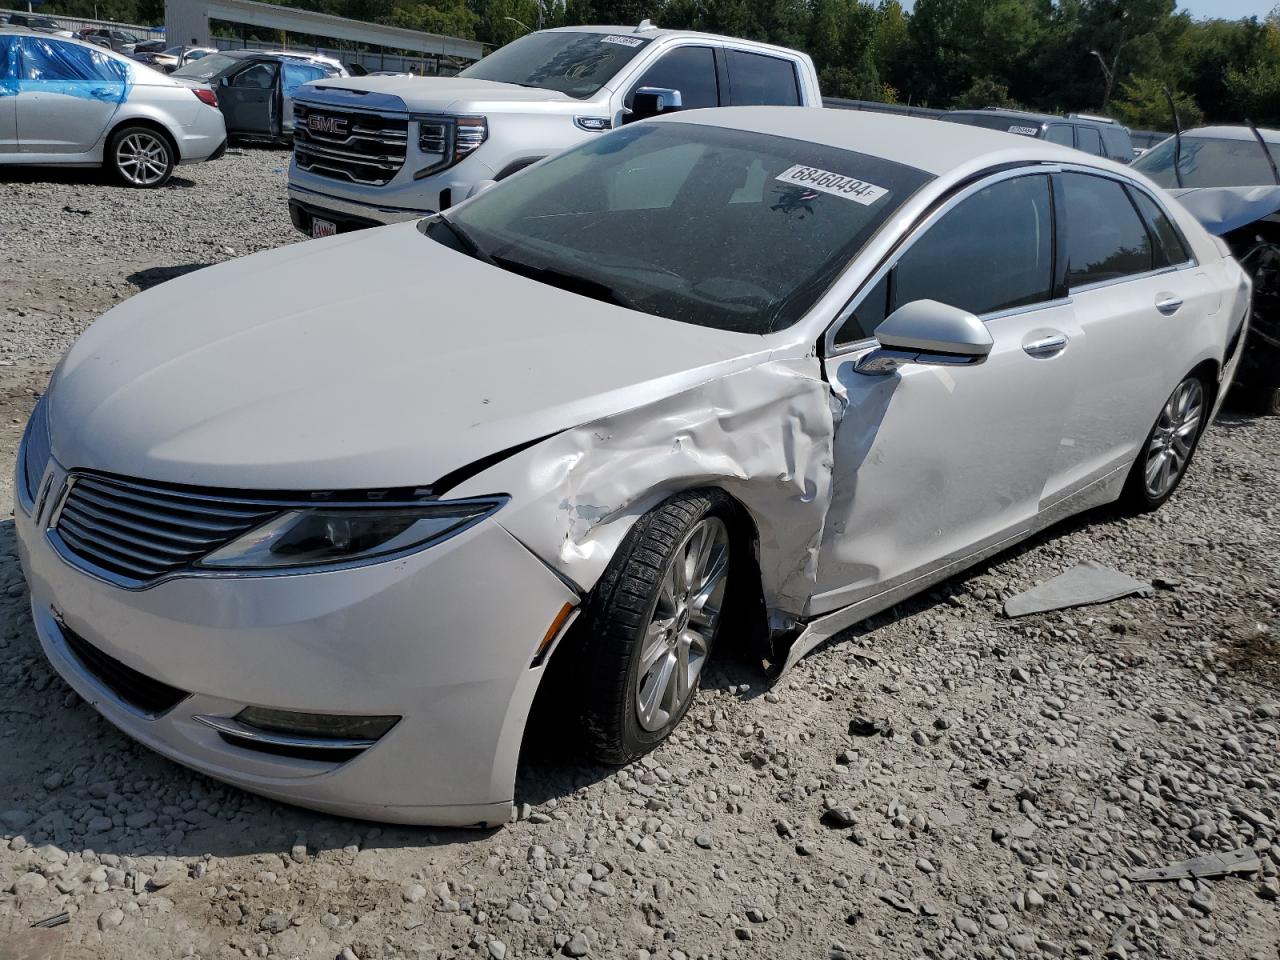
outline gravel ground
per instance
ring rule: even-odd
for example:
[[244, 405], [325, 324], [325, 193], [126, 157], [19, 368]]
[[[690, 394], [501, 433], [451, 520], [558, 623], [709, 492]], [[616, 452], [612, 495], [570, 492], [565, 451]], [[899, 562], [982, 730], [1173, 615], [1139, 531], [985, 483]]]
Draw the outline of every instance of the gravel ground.
[[[812, 655], [775, 688], [741, 665], [721, 664], [677, 736], [652, 756], [621, 771], [582, 766], [563, 756], [537, 756], [521, 774], [516, 822], [496, 832], [431, 831], [338, 820], [255, 798], [174, 765], [125, 740], [48, 668], [32, 632], [10, 519], [0, 520], [0, 957], [131, 958], [274, 956], [285, 958], [724, 957], [1147, 957], [1280, 958], [1280, 542], [1277, 538], [1279, 423], [1227, 415], [1209, 432], [1187, 483], [1160, 513], [1129, 519], [1104, 510], [1076, 520], [867, 624]], [[82, 174], [29, 175], [0, 185], [9, 215], [0, 222], [0, 516], [9, 517], [13, 458], [21, 425], [61, 351], [94, 315], [141, 288], [192, 267], [293, 240], [283, 199], [285, 154], [247, 149], [183, 175], [162, 192], [123, 191]], [[1003, 599], [1088, 558], [1157, 584], [1153, 597], [1009, 622], [998, 613]], [[1259, 853], [1261, 870], [1227, 879], [1131, 884], [1131, 870], [1244, 846]], [[876, 736], [850, 734], [858, 718], [885, 722]], [[29, 923], [66, 911], [70, 921], [49, 931]]]

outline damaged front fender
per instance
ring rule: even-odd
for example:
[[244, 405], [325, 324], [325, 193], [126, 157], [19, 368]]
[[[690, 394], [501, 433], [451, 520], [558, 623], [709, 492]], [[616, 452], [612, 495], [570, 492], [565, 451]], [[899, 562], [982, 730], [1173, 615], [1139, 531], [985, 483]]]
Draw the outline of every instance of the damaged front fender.
[[737, 499], [750, 514], [758, 533], [761, 588], [773, 631], [793, 627], [815, 588], [820, 543], [831, 497], [834, 428], [829, 389], [814, 358], [767, 362], [599, 420], [568, 429], [466, 480], [449, 494], [463, 498], [479, 491], [508, 493], [513, 500], [496, 519], [548, 565], [586, 594], [595, 586], [632, 524], [647, 511], [676, 492], [703, 486], [718, 487]]

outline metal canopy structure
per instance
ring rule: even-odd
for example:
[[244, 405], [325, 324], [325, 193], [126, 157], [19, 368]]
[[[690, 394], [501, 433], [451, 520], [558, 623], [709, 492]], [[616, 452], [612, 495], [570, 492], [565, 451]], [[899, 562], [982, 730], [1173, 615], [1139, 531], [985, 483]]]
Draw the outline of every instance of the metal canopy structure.
[[350, 41], [354, 43], [466, 60], [479, 60], [484, 54], [484, 46], [480, 42], [343, 18], [334, 15], [246, 0], [165, 0], [166, 37], [174, 44], [187, 43], [203, 46], [213, 45], [209, 24], [211, 19], [239, 24], [283, 30], [292, 33]]

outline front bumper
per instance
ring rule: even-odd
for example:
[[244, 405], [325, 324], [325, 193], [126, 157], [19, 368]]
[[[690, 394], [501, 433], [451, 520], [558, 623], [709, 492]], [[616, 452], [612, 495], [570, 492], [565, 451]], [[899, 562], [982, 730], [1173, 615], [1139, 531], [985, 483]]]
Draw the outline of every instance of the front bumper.
[[[533, 665], [539, 645], [566, 603], [577, 604], [577, 595], [492, 519], [415, 555], [356, 568], [283, 576], [181, 576], [142, 590], [123, 589], [95, 579], [62, 559], [42, 527], [53, 507], [47, 505], [40, 522], [19, 507], [15, 512], [21, 562], [30, 588], [33, 617], [42, 647], [52, 664], [73, 688], [119, 729], [174, 761], [249, 791], [329, 813], [384, 821], [455, 826], [495, 825], [509, 821], [517, 761], [527, 716], [547, 658]], [[373, 744], [346, 761], [300, 759], [234, 745], [196, 717], [232, 718], [247, 705], [320, 714], [397, 715], [403, 719]], [[128, 668], [189, 695], [165, 712], [147, 716], [122, 695], [120, 685], [74, 652], [72, 643], [84, 643]]]

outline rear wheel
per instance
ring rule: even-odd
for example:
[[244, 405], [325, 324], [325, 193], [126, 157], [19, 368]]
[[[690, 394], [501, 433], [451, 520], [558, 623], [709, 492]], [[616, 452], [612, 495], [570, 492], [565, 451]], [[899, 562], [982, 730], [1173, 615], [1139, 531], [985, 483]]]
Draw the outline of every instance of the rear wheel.
[[691, 706], [718, 632], [730, 574], [730, 500], [716, 491], [678, 495], [644, 516], [629, 535], [598, 586], [591, 603], [582, 668], [583, 724], [589, 753], [599, 761], [618, 764], [632, 761], [664, 741]]
[[1208, 396], [1204, 382], [1197, 375], [1190, 375], [1178, 384], [1166, 402], [1132, 469], [1126, 485], [1125, 497], [1131, 507], [1140, 511], [1154, 510], [1163, 504], [1173, 493], [1184, 477], [1196, 449], [1209, 415]]
[[171, 176], [175, 161], [172, 148], [165, 137], [153, 129], [141, 126], [127, 126], [114, 133], [108, 145], [107, 160], [117, 178], [127, 186], [139, 188], [154, 188], [162, 186]]

